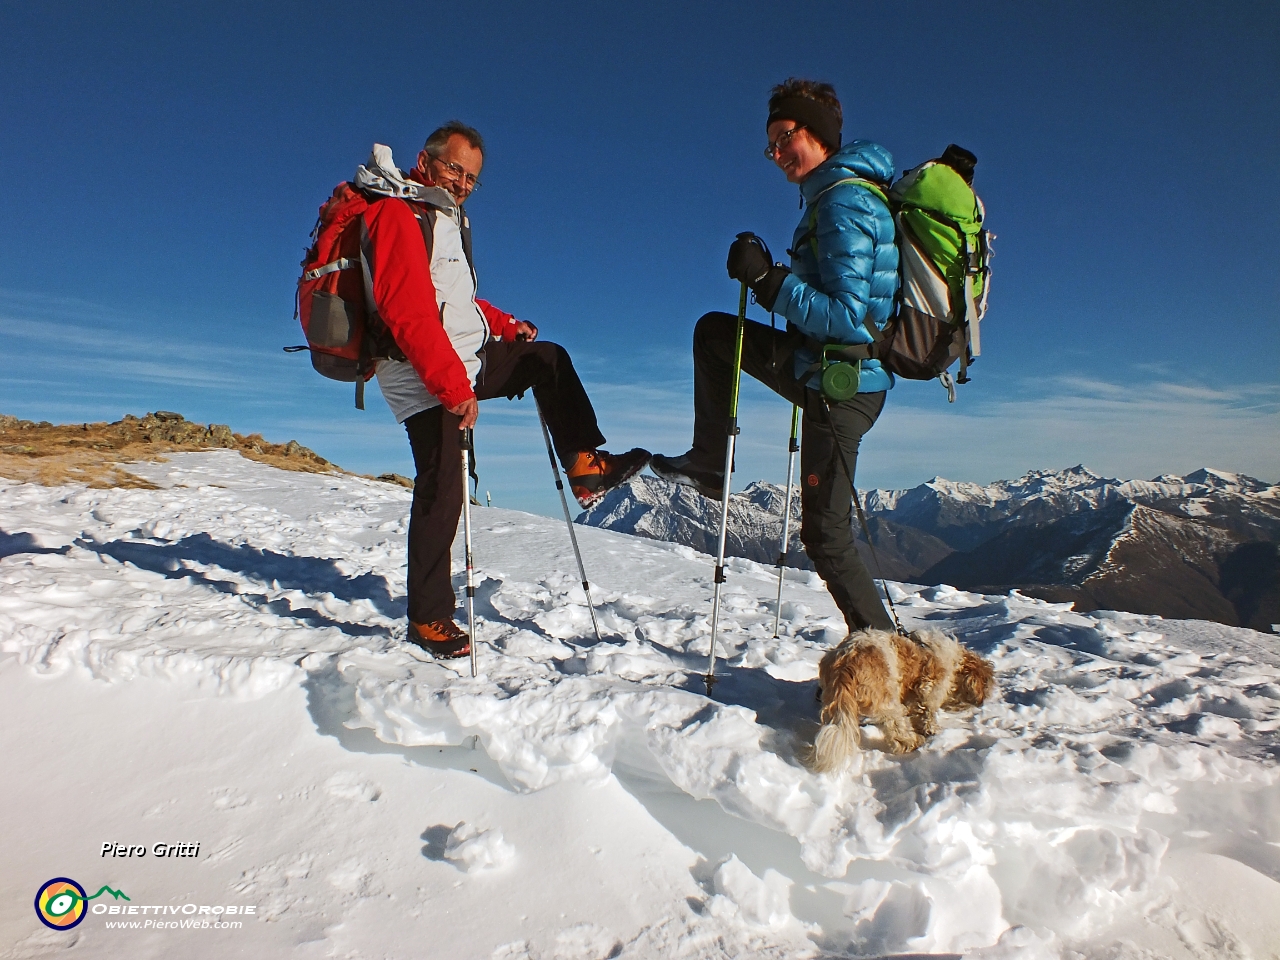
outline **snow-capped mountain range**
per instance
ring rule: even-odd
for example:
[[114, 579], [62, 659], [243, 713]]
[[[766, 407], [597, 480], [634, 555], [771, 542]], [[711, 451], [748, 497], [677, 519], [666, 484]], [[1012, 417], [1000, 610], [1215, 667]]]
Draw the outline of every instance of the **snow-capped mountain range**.
[[[1183, 476], [1163, 475], [1149, 481], [1108, 479], [1078, 466], [1062, 471], [1033, 471], [1015, 480], [982, 485], [935, 478], [910, 490], [870, 490], [863, 495], [876, 556], [863, 551], [870, 568], [888, 578], [992, 592], [1015, 590], [1045, 599], [1074, 601], [1080, 610], [1113, 609], [1180, 617], [1196, 617], [1268, 631], [1280, 617], [1280, 486], [1208, 467]], [[719, 518], [718, 503], [654, 477], [642, 477], [617, 490], [579, 518], [578, 522], [682, 544], [713, 554]], [[770, 564], [778, 559], [785, 494], [783, 487], [758, 480], [731, 498], [727, 553]], [[793, 489], [788, 565], [809, 569], [800, 541], [799, 487]]]

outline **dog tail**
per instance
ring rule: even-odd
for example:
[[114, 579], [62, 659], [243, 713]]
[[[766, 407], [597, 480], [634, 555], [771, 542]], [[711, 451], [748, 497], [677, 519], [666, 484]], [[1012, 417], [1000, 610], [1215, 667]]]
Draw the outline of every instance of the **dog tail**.
[[830, 772], [843, 767], [853, 755], [860, 745], [859, 714], [853, 688], [854, 678], [846, 664], [840, 664], [828, 679], [830, 690], [824, 690], [824, 703], [821, 715], [822, 723], [810, 755], [810, 766], [816, 772]]
[[844, 714], [838, 714], [831, 723], [822, 724], [811, 753], [810, 766], [816, 772], [828, 772], [836, 770], [844, 766], [856, 751], [860, 742], [859, 726], [856, 718], [851, 718]]

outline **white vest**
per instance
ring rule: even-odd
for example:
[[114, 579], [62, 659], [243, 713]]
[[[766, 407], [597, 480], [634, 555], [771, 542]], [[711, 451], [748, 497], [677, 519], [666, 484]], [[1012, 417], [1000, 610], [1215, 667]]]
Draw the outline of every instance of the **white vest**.
[[[453, 347], [463, 363], [473, 390], [481, 365], [478, 354], [490, 337], [488, 325], [475, 299], [475, 277], [463, 249], [461, 227], [466, 215], [457, 206], [451, 210], [437, 209], [434, 224], [430, 272], [443, 325]], [[376, 373], [380, 390], [396, 418], [401, 423], [415, 414], [439, 405], [441, 400], [428, 392], [417, 373], [409, 363], [385, 359], [378, 362]]]

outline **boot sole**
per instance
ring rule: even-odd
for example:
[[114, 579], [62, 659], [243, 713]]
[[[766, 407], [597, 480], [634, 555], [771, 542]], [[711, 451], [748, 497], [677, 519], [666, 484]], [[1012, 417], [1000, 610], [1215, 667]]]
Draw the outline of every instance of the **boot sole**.
[[650, 462], [649, 467], [650, 471], [656, 476], [667, 481], [690, 487], [706, 498], [716, 501], [721, 501], [723, 497], [723, 487], [714, 488], [685, 474], [674, 471], [666, 472], [661, 470]]
[[446, 641], [438, 642], [423, 640], [421, 642], [410, 640], [413, 644], [428, 653], [435, 659], [439, 660], [464, 658], [470, 656], [470, 641]]

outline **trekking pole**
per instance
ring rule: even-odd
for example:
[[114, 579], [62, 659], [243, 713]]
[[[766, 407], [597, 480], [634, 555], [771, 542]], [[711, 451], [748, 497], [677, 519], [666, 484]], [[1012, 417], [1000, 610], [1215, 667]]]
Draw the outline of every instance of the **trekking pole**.
[[473, 678], [477, 676], [477, 663], [474, 603], [475, 592], [473, 566], [469, 479], [471, 457], [474, 450], [473, 432], [471, 428], [463, 429], [460, 444], [462, 455], [463, 507], [467, 610], [471, 673]]
[[744, 330], [748, 287], [744, 280], [741, 285], [735, 344], [733, 381], [727, 430], [727, 444], [721, 504], [721, 514], [714, 579], [710, 648], [707, 673], [704, 677], [706, 691], [709, 697], [715, 682], [716, 642], [718, 630], [719, 608], [721, 585], [725, 582], [724, 567], [727, 531], [727, 521], [736, 438], [739, 432], [737, 416]]
[[788, 451], [788, 462], [786, 478], [786, 492], [780, 549], [777, 562], [778, 572], [778, 586], [773, 637], [779, 637], [781, 604], [784, 572], [789, 544], [790, 508], [792, 496], [792, 481], [795, 455], [798, 450], [799, 405], [793, 405]]
[[553, 473], [553, 478], [561, 500], [563, 510], [578, 568], [597, 642], [602, 640], [596, 616], [592, 595], [568, 506], [560, 471], [557, 463], [547, 422], [535, 397], [535, 405], [537, 409]]

